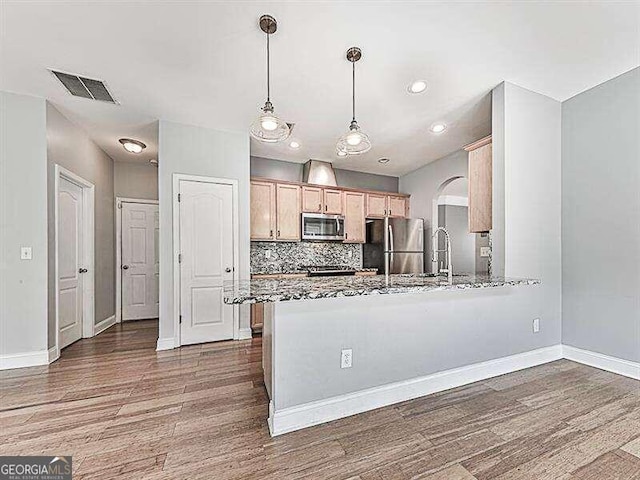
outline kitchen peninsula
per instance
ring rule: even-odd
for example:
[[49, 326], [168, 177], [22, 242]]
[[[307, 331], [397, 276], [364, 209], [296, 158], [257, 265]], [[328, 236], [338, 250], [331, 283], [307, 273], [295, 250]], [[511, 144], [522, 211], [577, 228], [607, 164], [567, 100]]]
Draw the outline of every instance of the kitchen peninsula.
[[[541, 283], [533, 279], [492, 278], [486, 276], [458, 275], [449, 283], [444, 276], [418, 275], [362, 276], [319, 278], [262, 279], [225, 285], [224, 302], [230, 304], [264, 303], [263, 362], [265, 385], [269, 394], [269, 428], [274, 436], [468, 383], [503, 373], [501, 365], [484, 366], [471, 356], [463, 364], [452, 364], [448, 352], [465, 349], [464, 324], [468, 322], [500, 324], [507, 339], [513, 330], [513, 306], [532, 296], [521, 293]], [[524, 368], [536, 361], [535, 356], [519, 360]]]

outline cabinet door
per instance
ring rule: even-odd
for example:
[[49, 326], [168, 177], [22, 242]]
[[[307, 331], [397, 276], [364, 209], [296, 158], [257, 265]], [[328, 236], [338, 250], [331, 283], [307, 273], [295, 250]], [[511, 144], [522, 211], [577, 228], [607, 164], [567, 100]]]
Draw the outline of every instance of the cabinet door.
[[492, 229], [492, 145], [490, 143], [469, 152], [468, 166], [469, 170], [469, 206], [468, 210], [469, 218], [469, 230], [471, 233], [486, 232]]
[[343, 192], [340, 190], [324, 189], [324, 213], [330, 214], [334, 214], [339, 215], [343, 213], [342, 203], [343, 199]]
[[276, 226], [276, 240], [293, 241], [300, 241], [301, 204], [300, 199], [301, 194], [299, 185], [277, 184], [276, 189]]
[[318, 187], [302, 186], [302, 211], [312, 213], [321, 213], [323, 209], [323, 189]]
[[372, 193], [368, 193], [366, 196], [366, 216], [370, 218], [382, 217], [386, 216], [387, 212], [387, 195], [381, 194]]
[[276, 227], [275, 223], [276, 213], [276, 189], [274, 183], [258, 181], [251, 181], [250, 192], [250, 222], [251, 240], [274, 240]]
[[263, 325], [264, 321], [264, 304], [251, 304], [251, 321], [250, 325], [252, 330], [262, 330]]
[[356, 192], [344, 192], [345, 220], [345, 243], [365, 243], [365, 194]]
[[406, 206], [405, 197], [389, 196], [388, 199], [388, 214], [390, 217], [405, 218], [405, 212]]

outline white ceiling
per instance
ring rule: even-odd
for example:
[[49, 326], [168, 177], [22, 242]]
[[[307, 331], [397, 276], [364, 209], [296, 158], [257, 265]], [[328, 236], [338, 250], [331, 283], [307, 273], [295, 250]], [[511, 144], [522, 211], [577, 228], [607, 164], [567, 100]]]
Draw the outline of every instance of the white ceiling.
[[[142, 162], [156, 155], [155, 120], [163, 119], [225, 130], [246, 131], [264, 102], [265, 79], [264, 35], [256, 25], [261, 13], [275, 15], [280, 27], [272, 39], [272, 99], [278, 114], [296, 125], [293, 135], [303, 146], [296, 152], [283, 145], [252, 144], [253, 155], [302, 162], [310, 158], [329, 160], [340, 168], [393, 175], [403, 174], [460, 148], [490, 132], [490, 90], [504, 79], [561, 101], [639, 65], [639, 2], [212, 2], [72, 2], [42, 1], [17, 2], [4, 0], [0, 3], [0, 89], [46, 97], [83, 128], [116, 160], [131, 160], [116, 142], [122, 136], [136, 137], [151, 145]], [[343, 58], [347, 47], [361, 46], [364, 58], [357, 65], [357, 117], [362, 128], [372, 139], [373, 149], [363, 157], [335, 158], [335, 141], [347, 129], [350, 119], [350, 64]], [[116, 106], [70, 97], [46, 70], [51, 67], [104, 80], [120, 104]], [[405, 88], [414, 79], [426, 79], [430, 88], [422, 95], [410, 95]], [[450, 127], [441, 135], [430, 134], [429, 125], [444, 120]], [[383, 156], [392, 160], [384, 166], [376, 161]]]

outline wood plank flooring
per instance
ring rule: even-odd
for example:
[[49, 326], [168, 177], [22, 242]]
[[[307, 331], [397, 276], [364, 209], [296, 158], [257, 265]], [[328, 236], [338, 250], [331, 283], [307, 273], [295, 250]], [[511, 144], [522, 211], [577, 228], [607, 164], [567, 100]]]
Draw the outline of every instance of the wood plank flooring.
[[640, 480], [640, 382], [567, 361], [559, 361], [270, 439], [266, 424], [267, 400], [261, 376], [261, 339], [200, 345], [156, 354], [157, 322], [143, 321], [116, 325], [93, 339], [81, 340], [64, 351], [60, 360], [49, 366], [0, 372], [0, 455], [73, 455], [74, 479], [130, 478], [135, 479], [317, 479], [388, 480], [418, 478], [432, 480]]

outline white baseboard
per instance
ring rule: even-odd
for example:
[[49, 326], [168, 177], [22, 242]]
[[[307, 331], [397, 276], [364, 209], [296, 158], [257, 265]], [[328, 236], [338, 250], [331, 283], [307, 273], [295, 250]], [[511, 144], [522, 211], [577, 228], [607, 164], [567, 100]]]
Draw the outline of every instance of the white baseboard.
[[0, 370], [3, 370], [19, 368], [31, 367], [35, 366], [48, 365], [49, 361], [49, 350], [40, 350], [42, 351], [37, 351], [14, 354], [0, 355]]
[[156, 351], [160, 351], [169, 350], [176, 348], [176, 343], [174, 337], [169, 337], [171, 338], [158, 338]]
[[238, 339], [240, 340], [251, 339], [252, 337], [252, 330], [249, 328], [242, 328], [240, 329], [239, 330], [239, 334]]
[[103, 332], [105, 330], [112, 326], [116, 324], [116, 319], [115, 315], [113, 315], [109, 317], [96, 324], [94, 328], [94, 336], [99, 334]]
[[558, 344], [553, 346], [445, 371], [426, 376], [372, 388], [357, 392], [283, 409], [276, 411], [271, 404], [268, 422], [272, 437], [278, 435], [374, 409], [442, 391], [505, 374], [557, 360], [562, 359], [562, 346]]
[[567, 345], [563, 345], [563, 357], [570, 360], [614, 373], [635, 379], [640, 380], [640, 363], [614, 357], [591, 351], [581, 349]]
[[55, 361], [59, 358], [60, 354], [59, 350], [57, 346], [52, 346], [48, 351], [48, 363], [51, 363]]

